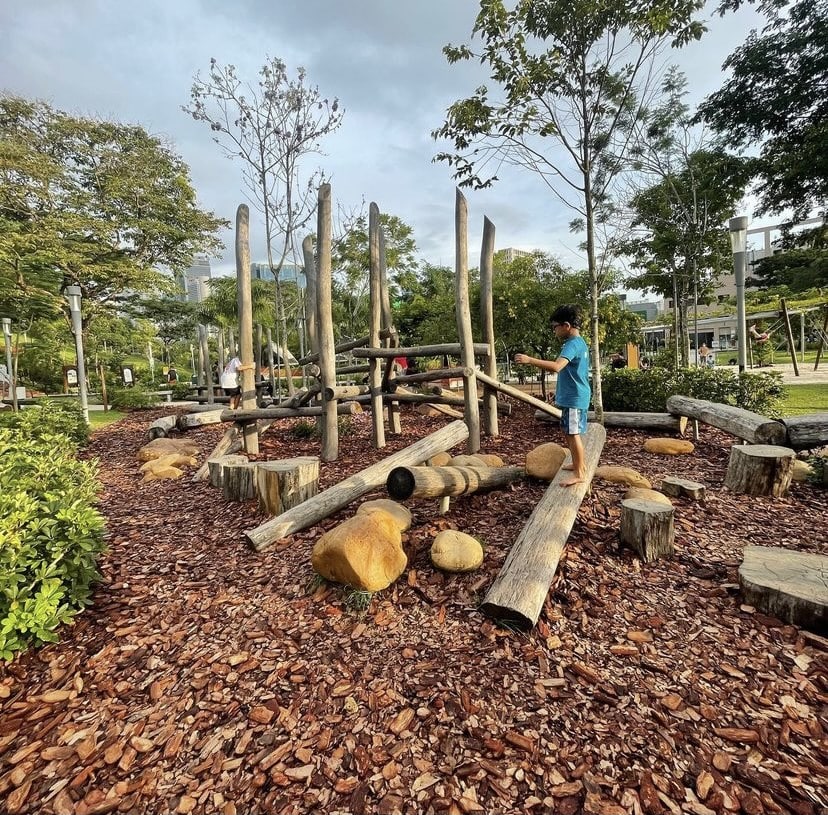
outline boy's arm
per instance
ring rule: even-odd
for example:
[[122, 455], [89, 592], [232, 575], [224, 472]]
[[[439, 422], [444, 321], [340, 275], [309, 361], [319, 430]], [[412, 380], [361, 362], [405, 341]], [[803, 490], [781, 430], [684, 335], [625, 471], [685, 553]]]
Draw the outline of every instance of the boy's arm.
[[560, 372], [569, 363], [569, 359], [561, 356], [554, 360], [546, 360], [532, 357], [522, 354], [515, 354], [515, 364], [527, 364], [532, 365], [541, 369], [555, 373]]

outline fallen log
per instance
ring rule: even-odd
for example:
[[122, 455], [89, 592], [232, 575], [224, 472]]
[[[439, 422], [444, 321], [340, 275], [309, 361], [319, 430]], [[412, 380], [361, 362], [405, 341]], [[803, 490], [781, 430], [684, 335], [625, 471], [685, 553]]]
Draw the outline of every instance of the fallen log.
[[212, 410], [202, 411], [180, 415], [177, 420], [177, 427], [181, 430], [187, 430], [192, 428], [222, 423], [223, 419], [221, 417], [223, 409], [214, 409]]
[[561, 482], [572, 476], [570, 471], [560, 470], [547, 489], [512, 547], [500, 572], [488, 592], [480, 609], [488, 616], [513, 622], [527, 631], [537, 622], [568, 537], [576, 520], [579, 507], [588, 489], [606, 439], [606, 431], [602, 425], [592, 424], [583, 437], [586, 473], [584, 482], [566, 487], [561, 487]]
[[460, 367], [443, 368], [426, 371], [414, 374], [407, 374], [399, 375], [389, 383], [389, 389], [393, 392], [394, 389], [400, 385], [414, 384], [452, 378], [459, 378], [463, 375], [464, 368]]
[[[447, 343], [443, 344], [395, 348], [363, 348], [355, 349], [351, 354], [356, 358], [417, 357], [424, 357], [446, 355], [459, 356], [461, 352], [460, 343]], [[483, 357], [488, 356], [488, 346], [483, 343], [474, 343], [473, 348], [474, 355]]]
[[250, 545], [257, 551], [265, 551], [277, 541], [295, 532], [308, 527], [327, 517], [366, 493], [384, 486], [389, 473], [394, 467], [420, 464], [439, 452], [443, 452], [464, 441], [468, 434], [468, 429], [463, 421], [455, 421], [424, 438], [327, 489], [297, 506], [245, 533]]
[[[221, 410], [221, 422], [246, 422], [263, 419], [268, 419], [272, 420], [286, 418], [321, 416], [323, 410], [323, 406], [314, 406], [310, 407], [296, 408], [275, 407], [244, 410]], [[360, 407], [353, 401], [337, 404], [337, 415], [351, 415], [360, 412]]]
[[828, 412], [824, 412], [784, 418], [780, 420], [786, 431], [786, 437], [785, 446], [799, 450], [815, 448], [828, 444]]
[[667, 399], [667, 410], [670, 414], [692, 418], [726, 431], [730, 434], [754, 444], [783, 444], [786, 437], [785, 427], [779, 422], [740, 408], [679, 395], [674, 395]]
[[[674, 416], [668, 413], [624, 412], [603, 412], [604, 427], [627, 428], [641, 430], [655, 430], [665, 432], [674, 432], [680, 435], [684, 434], [688, 420], [685, 416]], [[536, 411], [534, 415], [535, 420], [554, 422], [555, 418], [541, 411]], [[589, 411], [587, 419], [591, 422], [595, 422], [595, 411]]]
[[477, 468], [457, 466], [407, 466], [397, 467], [390, 472], [386, 484], [389, 495], [396, 500], [405, 500], [409, 498], [429, 498], [460, 495], [498, 488], [525, 477], [525, 469], [518, 467], [497, 467]]
[[174, 415], [159, 418], [150, 424], [147, 433], [150, 440], [158, 438], [165, 438], [169, 436], [170, 431], [177, 427], [177, 417]]
[[518, 389], [512, 387], [503, 383], [498, 380], [483, 373], [482, 371], [474, 370], [474, 374], [478, 380], [498, 391], [535, 407], [539, 410], [554, 417], [561, 418], [561, 413], [560, 409]]

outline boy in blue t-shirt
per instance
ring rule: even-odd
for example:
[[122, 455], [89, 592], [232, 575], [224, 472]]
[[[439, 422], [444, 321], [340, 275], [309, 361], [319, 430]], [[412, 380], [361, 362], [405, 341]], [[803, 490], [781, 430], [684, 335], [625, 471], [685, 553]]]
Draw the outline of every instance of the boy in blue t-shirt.
[[516, 364], [528, 364], [558, 374], [555, 401], [562, 411], [561, 424], [572, 459], [571, 465], [564, 465], [563, 469], [571, 469], [574, 476], [560, 483], [563, 487], [584, 482], [585, 476], [584, 450], [581, 437], [587, 430], [587, 415], [591, 394], [589, 375], [589, 354], [587, 345], [580, 335], [581, 316], [579, 307], [572, 305], [565, 305], [557, 308], [551, 319], [551, 325], [556, 337], [564, 342], [557, 360], [550, 361], [535, 358], [522, 354], [516, 354], [515, 359]]

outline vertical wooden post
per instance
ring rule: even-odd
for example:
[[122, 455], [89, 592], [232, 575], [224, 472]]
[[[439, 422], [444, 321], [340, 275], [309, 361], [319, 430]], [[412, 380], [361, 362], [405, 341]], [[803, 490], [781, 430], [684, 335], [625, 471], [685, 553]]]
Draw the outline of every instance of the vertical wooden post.
[[322, 184], [318, 192], [317, 231], [317, 307], [320, 379], [323, 391], [322, 404], [323, 411], [321, 419], [322, 437], [321, 461], [335, 461], [338, 455], [337, 403], [335, 399], [329, 400], [324, 397], [324, 389], [336, 387], [335, 364], [335, 347], [332, 316], [331, 291], [331, 184]]
[[[382, 318], [382, 326], [388, 334], [388, 338], [382, 342], [385, 347], [399, 347], [399, 339], [393, 324], [393, 320], [387, 276], [386, 253], [385, 234], [381, 228], [379, 233], [380, 243], [380, 283]], [[391, 400], [387, 405], [389, 428], [390, 433], [394, 435], [401, 435], [400, 402]], [[395, 378], [393, 357], [386, 360], [386, 366], [383, 381], [383, 390], [385, 390], [388, 381]]]
[[255, 345], [254, 350], [255, 364], [254, 379], [256, 383], [261, 382], [263, 378], [261, 374], [261, 369], [263, 362], [262, 348], [263, 342], [263, 330], [262, 325], [257, 323], [255, 326]]
[[455, 234], [456, 246], [455, 269], [455, 299], [456, 319], [459, 339], [461, 346], [461, 364], [470, 374], [464, 373], [464, 387], [465, 405], [464, 416], [469, 432], [467, 443], [467, 452], [472, 455], [480, 450], [480, 422], [477, 392], [477, 381], [474, 373], [475, 365], [468, 285], [468, 252], [467, 243], [468, 223], [467, 203], [461, 191], [457, 188], [455, 211]]
[[197, 374], [197, 382], [198, 386], [205, 386], [206, 384], [204, 374], [205, 368], [205, 364], [203, 348], [201, 342], [201, 325], [197, 323], [196, 330], [196, 343], [198, 350], [198, 358], [196, 376]]
[[224, 335], [224, 329], [219, 328], [217, 335], [217, 345], [218, 359], [219, 377], [226, 364], [227, 360], [225, 352]]
[[313, 251], [313, 237], [309, 234], [303, 241], [302, 245], [306, 286], [305, 292], [306, 320], [306, 328], [311, 354], [319, 353], [317, 309], [317, 274]]
[[[369, 292], [370, 314], [368, 347], [376, 349], [380, 347], [380, 333], [381, 311], [379, 212], [378, 206], [373, 201], [369, 207]], [[372, 357], [369, 361], [369, 381], [371, 397], [372, 423], [372, 444], [377, 449], [384, 447], [386, 443], [385, 439], [383, 409], [381, 359]]]
[[99, 376], [101, 384], [101, 392], [103, 409], [104, 413], [108, 411], [108, 404], [107, 389], [105, 371], [105, 367], [102, 361], [99, 365]]
[[229, 326], [228, 331], [228, 356], [232, 358], [232, 357], [236, 355], [236, 344], [234, 332], [233, 328]]
[[272, 331], [269, 326], [266, 330], [267, 353], [269, 377], [272, 395], [275, 399], [277, 393], [276, 388], [274, 359], [272, 339]]
[[780, 305], [787, 338], [789, 352], [793, 366], [795, 375], [799, 377], [799, 371], [791, 323], [789, 314], [787, 308], [785, 298], [780, 298]]
[[214, 404], [214, 392], [213, 379], [209, 351], [207, 328], [204, 324], [198, 324], [198, 330], [200, 353], [199, 355], [202, 362], [204, 380], [208, 404]]
[[[493, 378], [498, 378], [495, 344], [493, 314], [493, 260], [495, 237], [495, 226], [488, 218], [484, 217], [480, 267], [480, 315], [483, 334], [482, 340], [488, 345], [489, 355], [486, 364], [486, 373]], [[499, 435], [497, 404], [497, 392], [489, 386], [484, 386], [484, 431], [489, 436], [495, 437]]]
[[818, 367], [825, 343], [826, 335], [828, 335], [828, 305], [824, 305], [824, 309], [825, 315], [819, 339], [819, 343], [815, 360], [814, 371], [818, 370]]
[[[245, 368], [241, 373], [240, 381], [241, 387], [241, 408], [246, 410], [256, 408], [256, 396], [254, 370], [252, 309], [249, 238], [249, 208], [243, 204], [237, 208], [235, 249], [238, 298], [237, 302], [239, 325], [240, 360]], [[247, 454], [258, 454], [259, 450], [257, 426], [255, 422], [247, 422], [243, 428], [243, 436], [244, 448]]]

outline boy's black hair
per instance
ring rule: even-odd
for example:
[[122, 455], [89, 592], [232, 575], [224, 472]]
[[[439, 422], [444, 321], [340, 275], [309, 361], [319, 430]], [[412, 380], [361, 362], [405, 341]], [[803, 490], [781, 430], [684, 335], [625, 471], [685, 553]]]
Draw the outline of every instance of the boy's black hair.
[[558, 323], [568, 323], [574, 328], [580, 328], [582, 320], [581, 310], [579, 306], [575, 305], [562, 305], [555, 310], [551, 317], [551, 322]]

